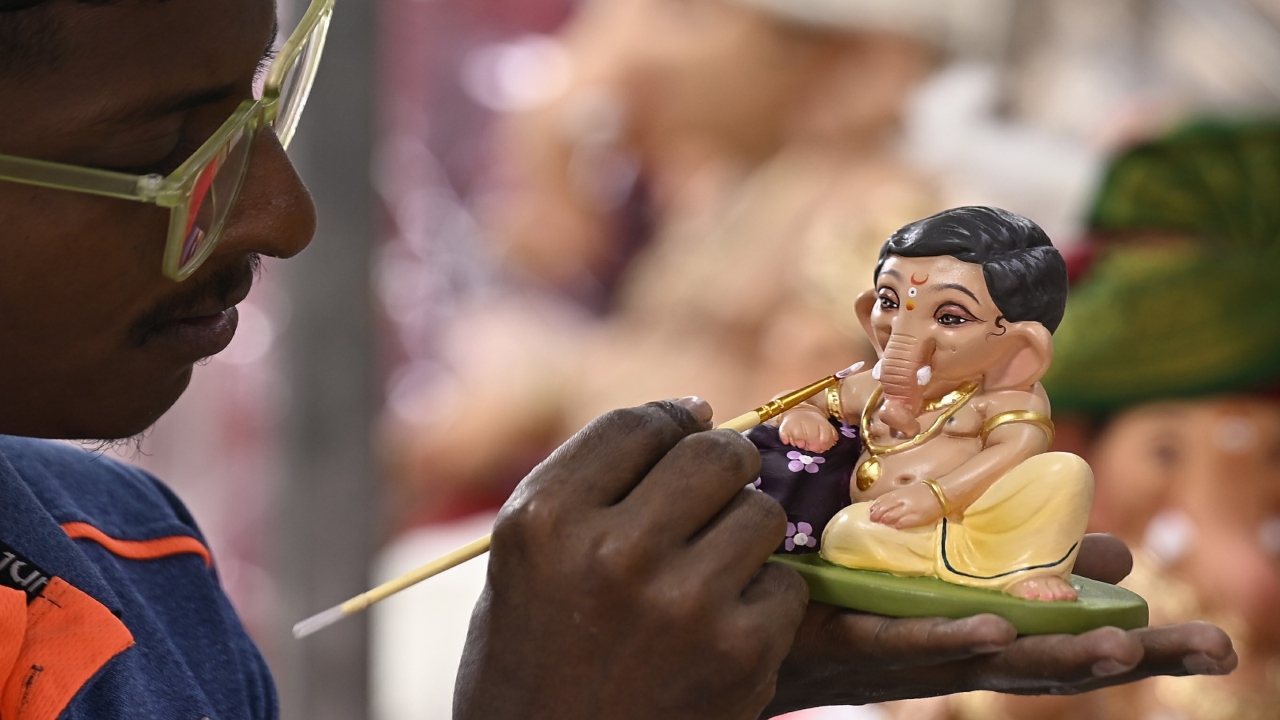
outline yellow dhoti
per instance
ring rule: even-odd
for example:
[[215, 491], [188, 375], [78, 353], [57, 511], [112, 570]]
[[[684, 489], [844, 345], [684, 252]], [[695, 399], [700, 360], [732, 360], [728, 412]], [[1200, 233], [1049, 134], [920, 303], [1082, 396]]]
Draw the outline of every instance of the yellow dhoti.
[[943, 519], [931, 525], [899, 530], [869, 520], [870, 502], [857, 503], [843, 509], [830, 522], [823, 533], [820, 554], [825, 560], [851, 568], [882, 571], [901, 576], [932, 576], [955, 584], [1002, 590], [1030, 576], [1056, 575], [1065, 579], [1070, 574], [1089, 515], [1093, 491], [1093, 474], [1083, 459], [1068, 453], [1054, 452], [1037, 455], [1019, 464], [996, 482], [956, 520]]

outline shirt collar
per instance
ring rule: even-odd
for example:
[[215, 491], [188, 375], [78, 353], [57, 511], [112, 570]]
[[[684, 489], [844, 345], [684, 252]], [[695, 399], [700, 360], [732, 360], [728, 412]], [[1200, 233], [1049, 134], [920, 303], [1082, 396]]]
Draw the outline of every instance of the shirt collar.
[[0, 453], [0, 540], [51, 575], [59, 577], [97, 600], [117, 616], [121, 616], [122, 609], [119, 599], [85, 555], [63, 531], [58, 522], [39, 501], [28, 485], [4, 456]]

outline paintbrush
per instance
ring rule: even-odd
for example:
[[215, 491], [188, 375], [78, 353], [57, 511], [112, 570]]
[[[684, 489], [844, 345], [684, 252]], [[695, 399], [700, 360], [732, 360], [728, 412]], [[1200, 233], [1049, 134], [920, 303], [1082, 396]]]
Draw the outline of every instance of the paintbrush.
[[[490, 548], [491, 535], [487, 535], [437, 559], [298, 623], [293, 628], [294, 637], [300, 639], [320, 630], [350, 615], [355, 614], [396, 593], [486, 552]], [[798, 389], [784, 394], [757, 408], [719, 425], [716, 429], [728, 429], [744, 432], [773, 418], [858, 371], [865, 364], [860, 362], [839, 372]]]

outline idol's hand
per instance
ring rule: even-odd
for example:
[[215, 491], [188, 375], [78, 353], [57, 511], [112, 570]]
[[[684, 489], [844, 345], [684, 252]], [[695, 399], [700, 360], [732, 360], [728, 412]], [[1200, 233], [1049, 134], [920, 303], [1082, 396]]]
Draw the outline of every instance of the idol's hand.
[[[1073, 694], [1159, 675], [1223, 674], [1233, 671], [1238, 661], [1229, 638], [1221, 629], [1203, 622], [1127, 631], [1107, 627], [1078, 635], [1043, 635], [1018, 638], [1012, 625], [993, 614], [960, 619], [893, 619], [812, 603], [780, 672], [777, 694], [764, 717], [809, 707], [828, 705], [853, 705], [987, 689], [1018, 694]], [[1107, 535], [1089, 535], [1083, 540], [1075, 573], [1115, 584], [1131, 569], [1132, 558], [1122, 542]]]
[[873, 501], [869, 514], [869, 520], [899, 529], [919, 527], [931, 524], [943, 517], [943, 511], [938, 499], [925, 483], [913, 483], [887, 493]]
[[784, 443], [802, 450], [818, 453], [824, 452], [834, 446], [839, 439], [836, 431], [822, 412], [813, 406], [804, 404], [782, 414], [778, 430], [780, 440]]
[[758, 475], [759, 457], [753, 445], [733, 431], [708, 431], [711, 407], [691, 399], [681, 404], [665, 402], [609, 413], [588, 426], [530, 474], [502, 510], [494, 530], [487, 586], [475, 610], [457, 685], [454, 717], [460, 720], [500, 720], [509, 718], [703, 720], [756, 718], [773, 696], [777, 670], [792, 644], [807, 603], [807, 588], [797, 572], [765, 561], [784, 538], [786, 517], [774, 500], [744, 487]]

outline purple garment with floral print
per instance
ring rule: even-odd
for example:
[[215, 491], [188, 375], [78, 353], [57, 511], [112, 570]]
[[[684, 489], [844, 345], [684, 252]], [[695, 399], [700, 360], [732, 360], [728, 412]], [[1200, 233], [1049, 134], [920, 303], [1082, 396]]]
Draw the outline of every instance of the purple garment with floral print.
[[745, 436], [757, 446], [762, 461], [760, 478], [750, 486], [768, 494], [780, 503], [787, 512], [788, 521], [787, 536], [777, 552], [787, 554], [817, 553], [821, 536], [826, 525], [836, 513], [850, 503], [849, 486], [851, 475], [862, 450], [859, 429], [831, 419], [839, 438], [836, 445], [821, 454], [799, 450], [780, 441], [777, 428], [769, 425], [760, 425], [747, 432]]

